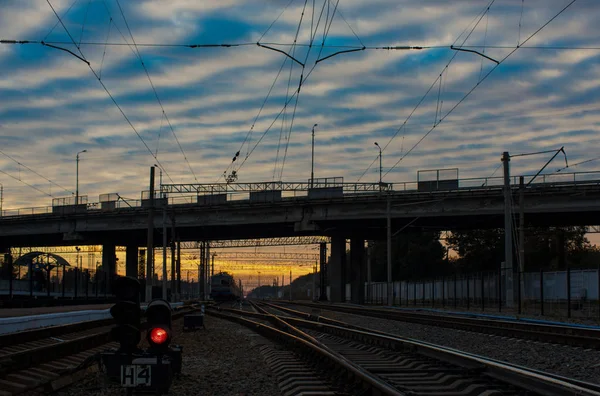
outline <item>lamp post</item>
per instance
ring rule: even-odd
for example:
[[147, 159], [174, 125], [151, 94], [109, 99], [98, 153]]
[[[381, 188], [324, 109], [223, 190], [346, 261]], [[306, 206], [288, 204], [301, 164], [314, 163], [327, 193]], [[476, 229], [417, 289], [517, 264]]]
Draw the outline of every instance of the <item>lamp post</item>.
[[79, 203], [79, 187], [78, 189], [79, 181], [78, 177], [79, 171], [79, 156], [81, 153], [85, 153], [88, 151], [86, 150], [82, 150], [76, 154], [76, 184], [75, 205], [78, 205]]
[[378, 147], [379, 151], [379, 161], [380, 165], [379, 170], [379, 183], [381, 189], [382, 181], [382, 150], [378, 143], [374, 141], [374, 145]]
[[315, 127], [319, 126], [317, 125], [319, 124], [314, 124], [312, 128], [312, 152], [311, 171], [311, 178], [310, 187], [313, 188], [314, 178], [314, 151], [315, 131]]

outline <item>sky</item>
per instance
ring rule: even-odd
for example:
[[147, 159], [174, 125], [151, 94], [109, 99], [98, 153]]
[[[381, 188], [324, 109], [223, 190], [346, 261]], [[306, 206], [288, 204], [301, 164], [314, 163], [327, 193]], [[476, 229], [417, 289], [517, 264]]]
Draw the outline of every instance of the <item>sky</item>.
[[[428, 1], [424, 2], [389, 0], [334, 0], [208, 1], [50, 0], [50, 4], [61, 18], [62, 25], [46, 0], [3, 0], [0, 15], [0, 39], [42, 41], [69, 50], [90, 62], [90, 66], [70, 53], [39, 44], [0, 44], [0, 172], [4, 209], [51, 205], [51, 197], [71, 196], [75, 189], [76, 153], [83, 150], [79, 167], [79, 191], [94, 203], [102, 193], [115, 193], [139, 200], [140, 191], [148, 188], [149, 167], [158, 162], [164, 169], [164, 183], [222, 183], [224, 171], [236, 170], [240, 182], [283, 180], [304, 181], [310, 177], [311, 129], [315, 123], [315, 177], [344, 177], [344, 181], [378, 182], [377, 140], [383, 149], [384, 182], [415, 181], [419, 169], [459, 168], [459, 178], [501, 176], [500, 157], [503, 150], [514, 154], [557, 149], [564, 145], [571, 168], [563, 171], [595, 171], [599, 162], [572, 165], [597, 157], [600, 85], [599, 49], [519, 49], [497, 67], [496, 63], [477, 54], [450, 50], [450, 44], [478, 51], [500, 61], [570, 2], [565, 0]], [[528, 41], [524, 46], [598, 47], [600, 8], [595, 0], [579, 0]], [[513, 158], [510, 169], [514, 175], [537, 172], [552, 154]], [[237, 44], [245, 46], [203, 48], [148, 46], [143, 44]], [[412, 46], [435, 47], [421, 50], [377, 50], [378, 46]], [[315, 64], [317, 58], [365, 45], [369, 49], [339, 54]], [[552, 173], [566, 164], [561, 154], [544, 172]], [[288, 53], [300, 62], [271, 49], [258, 46], [257, 42]], [[472, 87], [476, 90], [448, 114]], [[430, 94], [413, 110], [431, 86]], [[417, 145], [439, 119], [440, 123]], [[299, 95], [293, 96], [303, 76]]]
[[[236, 170], [239, 182], [307, 181], [311, 168], [311, 128], [315, 127], [315, 177], [343, 177], [345, 181], [378, 182], [379, 175], [376, 141], [382, 146], [383, 181], [396, 183], [416, 180], [418, 170], [458, 168], [459, 178], [501, 176], [500, 158], [503, 151], [518, 154], [565, 148], [570, 168], [559, 173], [597, 171], [599, 162], [582, 162], [599, 157], [600, 33], [598, 0], [577, 0], [538, 33], [534, 34], [572, 0], [430, 0], [419, 2], [404, 0], [220, 0], [2, 0], [0, 11], [0, 40], [31, 40], [30, 44], [0, 44], [0, 174], [4, 209], [50, 206], [53, 198], [72, 196], [75, 190], [77, 153], [83, 150], [79, 167], [79, 192], [95, 203], [101, 194], [114, 193], [137, 200], [148, 185], [149, 167], [157, 163], [164, 169], [164, 183], [223, 183], [223, 175]], [[511, 174], [535, 174], [553, 154], [548, 153], [511, 159]], [[543, 172], [551, 174], [566, 165], [561, 154]], [[419, 46], [424, 49], [404, 50], [375, 49], [376, 47]], [[474, 53], [450, 49], [451, 44], [486, 55], [489, 59]], [[241, 44], [234, 46], [189, 47], [201, 44]]]

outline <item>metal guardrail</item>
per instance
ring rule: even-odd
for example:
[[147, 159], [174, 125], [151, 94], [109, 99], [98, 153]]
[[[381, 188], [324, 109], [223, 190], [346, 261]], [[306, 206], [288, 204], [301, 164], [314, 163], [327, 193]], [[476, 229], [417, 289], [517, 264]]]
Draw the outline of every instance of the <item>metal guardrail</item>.
[[[198, 193], [207, 194], [227, 194], [227, 202], [237, 202], [248, 200], [249, 192], [281, 191], [283, 199], [296, 198], [307, 198], [307, 193], [311, 188], [311, 182], [266, 182], [262, 183], [227, 183], [203, 184], [162, 185], [161, 193], [192, 194], [166, 198], [169, 205], [198, 204]], [[379, 192], [418, 193], [418, 181], [393, 183], [383, 183], [380, 187], [379, 183], [347, 183], [334, 181], [320, 182], [315, 178], [314, 189], [324, 188], [341, 187], [345, 194], [363, 194]], [[548, 187], [582, 185], [600, 185], [600, 170], [590, 172], [580, 172], [539, 175], [527, 189], [534, 189], [542, 187]], [[447, 190], [440, 190], [435, 192], [446, 192], [471, 190], [486, 191], [497, 190], [503, 186], [503, 177], [466, 178], [458, 180], [459, 189]], [[108, 209], [102, 207], [103, 202], [87, 203], [87, 212], [113, 211], [123, 209], [129, 210], [143, 207], [147, 200], [122, 199], [117, 201], [111, 202], [112, 206]], [[34, 215], [53, 214], [56, 206], [34, 207], [3, 210], [0, 214], [0, 218], [11, 218]], [[512, 188], [518, 188], [519, 182], [519, 176], [512, 176], [511, 181]], [[524, 175], [525, 184], [532, 180], [535, 175]], [[148, 196], [147, 192], [142, 192], [142, 197]]]

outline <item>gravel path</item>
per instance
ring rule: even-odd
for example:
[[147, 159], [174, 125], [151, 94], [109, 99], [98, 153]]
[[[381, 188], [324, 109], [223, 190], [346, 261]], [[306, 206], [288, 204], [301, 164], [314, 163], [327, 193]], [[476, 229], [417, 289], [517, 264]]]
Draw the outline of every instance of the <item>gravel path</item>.
[[[172, 383], [169, 395], [271, 395], [276, 396], [281, 394], [277, 384], [276, 378], [268, 368], [257, 348], [256, 336], [248, 329], [238, 324], [210, 316], [205, 316], [205, 323], [207, 330], [186, 333], [182, 332], [183, 320], [177, 320], [174, 324], [175, 343], [183, 346], [183, 366], [181, 376]], [[81, 381], [57, 394], [66, 396], [85, 395], [94, 396], [125, 395], [125, 390], [117, 385], [111, 384], [106, 381], [103, 374], [90, 369], [89, 374]]]
[[[453, 348], [463, 351], [568, 377], [600, 384], [600, 351], [588, 349], [493, 336], [472, 332], [389, 320], [323, 310], [321, 310], [321, 315], [356, 325]], [[293, 305], [294, 309], [305, 312], [312, 312], [313, 308]]]

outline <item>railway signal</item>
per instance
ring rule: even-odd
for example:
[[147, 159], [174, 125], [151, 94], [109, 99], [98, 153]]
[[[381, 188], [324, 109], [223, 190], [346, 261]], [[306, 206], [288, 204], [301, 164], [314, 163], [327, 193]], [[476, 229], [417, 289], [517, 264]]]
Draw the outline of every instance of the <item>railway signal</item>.
[[173, 378], [173, 374], [181, 371], [181, 359], [182, 348], [176, 345], [171, 345], [172, 329], [171, 306], [166, 300], [156, 299], [150, 302], [146, 308], [147, 326], [147, 339], [149, 346], [145, 351], [138, 347], [141, 337], [141, 329], [140, 284], [136, 279], [128, 277], [120, 277], [115, 280], [114, 286], [117, 302], [110, 310], [117, 324], [111, 331], [110, 335], [112, 340], [120, 342], [119, 348], [101, 353], [101, 359], [108, 377], [128, 389], [128, 394], [138, 391], [161, 393], [168, 392]]
[[150, 346], [149, 350], [153, 350], [160, 353], [166, 353], [171, 339], [172, 328], [171, 327], [171, 309], [170, 305], [166, 300], [160, 299], [154, 299], [148, 306], [146, 310], [147, 324], [148, 322], [147, 340]]
[[120, 343], [119, 352], [130, 353], [136, 351], [141, 338], [141, 334], [140, 321], [141, 317], [140, 296], [140, 284], [137, 279], [130, 277], [118, 277], [114, 283], [114, 288], [117, 301], [109, 311], [118, 324], [111, 331], [111, 339]]

